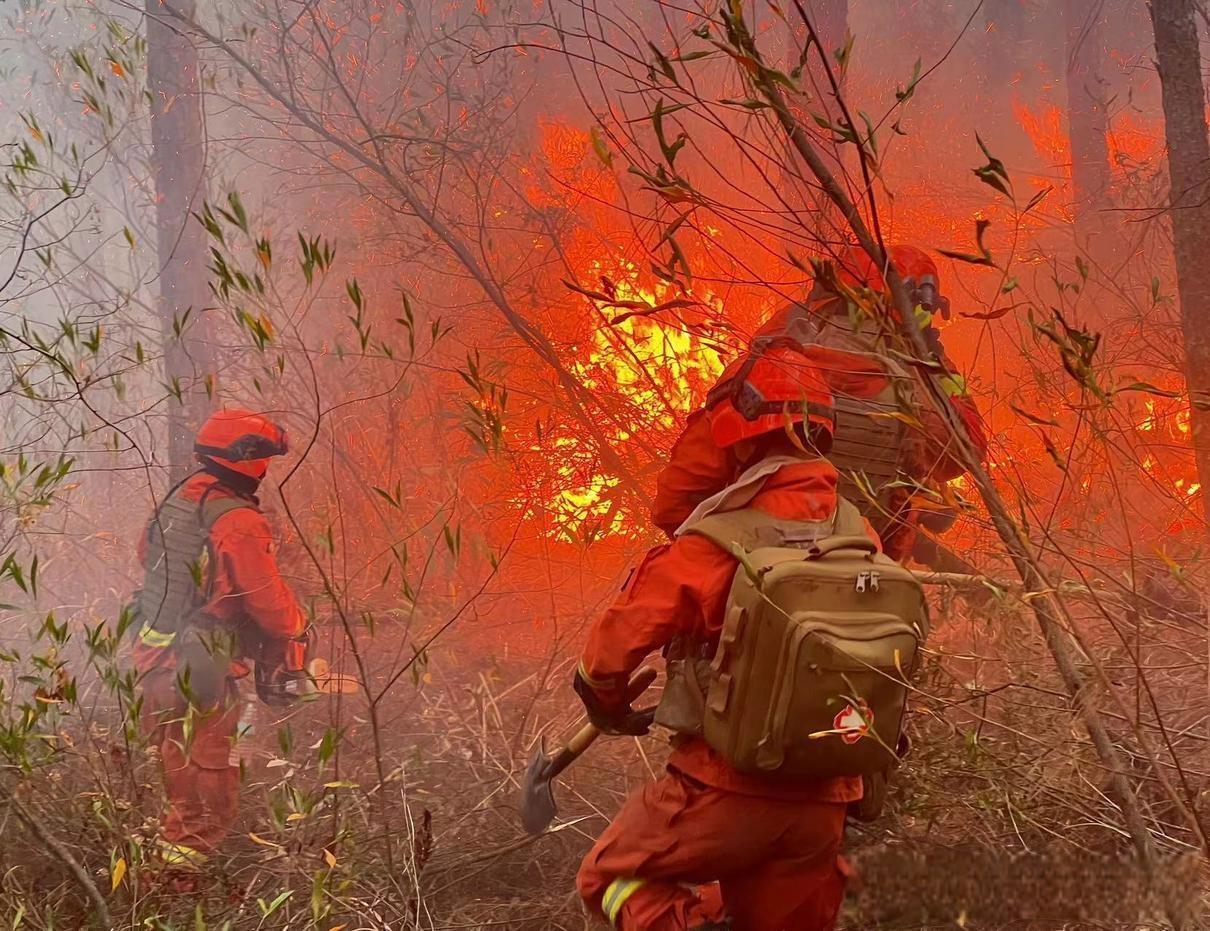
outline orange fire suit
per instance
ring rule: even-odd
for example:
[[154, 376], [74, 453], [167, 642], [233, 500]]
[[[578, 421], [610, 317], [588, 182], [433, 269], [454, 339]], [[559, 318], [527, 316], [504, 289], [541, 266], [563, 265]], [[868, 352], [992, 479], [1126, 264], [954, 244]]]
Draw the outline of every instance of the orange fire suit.
[[[176, 687], [176, 655], [172, 646], [157, 646], [140, 640], [134, 648], [134, 662], [141, 676], [143, 726], [152, 744], [159, 748], [164, 775], [167, 804], [160, 828], [159, 844], [162, 858], [171, 865], [188, 867], [200, 865], [228, 831], [237, 813], [239, 769], [234, 749], [241, 712], [234, 680], [249, 673], [248, 663], [235, 658], [228, 669], [226, 696], [213, 706], [190, 709]], [[210, 530], [212, 595], [202, 611], [211, 622], [235, 629], [252, 623], [267, 637], [284, 640], [301, 635], [307, 625], [303, 611], [278, 570], [270, 529], [264, 516], [255, 508], [239, 508], [222, 515]], [[178, 494], [188, 501], [237, 496], [211, 475], [200, 474], [189, 479]], [[147, 534], [140, 543], [141, 555]]]
[[[845, 885], [838, 860], [846, 806], [862, 796], [858, 777], [786, 782], [735, 771], [700, 738], [678, 737], [664, 777], [633, 794], [584, 860], [578, 875], [578, 888], [586, 903], [625, 931], [673, 931], [731, 917], [736, 931], [825, 931], [833, 926]], [[604, 705], [625, 706], [625, 684], [644, 659], [679, 636], [717, 643], [737, 561], [704, 537], [687, 535], [649, 552], [613, 605], [591, 627], [579, 674]], [[769, 477], [749, 506], [777, 517], [812, 521], [826, 519], [836, 507], [837, 471], [823, 459], [790, 464]], [[717, 881], [720, 894], [701, 896], [683, 884]]]
[[[712, 439], [709, 409], [700, 409], [689, 416], [685, 427], [670, 453], [669, 461], [657, 479], [657, 490], [652, 509], [653, 524], [671, 536], [700, 502], [733, 481], [743, 469], [732, 448], [719, 448]], [[827, 347], [807, 345], [803, 354], [814, 361], [835, 395], [857, 399], [874, 398], [887, 387], [888, 373], [868, 357]], [[961, 475], [965, 467], [949, 452], [950, 434], [941, 417], [929, 408], [917, 413], [924, 432], [920, 461], [911, 463], [913, 475], [920, 481], [943, 482]], [[980, 416], [961, 379], [952, 375], [942, 382], [980, 455], [986, 454], [987, 442]], [[915, 534], [910, 523], [897, 528], [892, 538], [882, 540], [889, 556], [902, 560], [910, 553]], [[891, 502], [889, 510], [897, 514], [905, 505], [911, 489], [901, 489], [906, 500]]]

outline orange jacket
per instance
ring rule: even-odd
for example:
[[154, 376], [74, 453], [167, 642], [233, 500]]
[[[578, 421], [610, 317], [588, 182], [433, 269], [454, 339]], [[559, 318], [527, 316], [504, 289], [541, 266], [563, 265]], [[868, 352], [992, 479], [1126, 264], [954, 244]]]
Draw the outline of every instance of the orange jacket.
[[[742, 468], [730, 448], [719, 448], [713, 441], [708, 410], [700, 409], [690, 415], [683, 432], [673, 447], [667, 464], [657, 479], [657, 489], [652, 508], [652, 523], [671, 536], [701, 501], [723, 488], [737, 477]], [[834, 394], [839, 397], [873, 398], [885, 389], [888, 376], [884, 370], [867, 357], [835, 349], [809, 346], [804, 354], [814, 360]], [[919, 416], [925, 435], [924, 460], [916, 464], [914, 477], [921, 481], [944, 482], [961, 475], [965, 468], [951, 452], [949, 431], [941, 417], [930, 408], [922, 411]], [[987, 441], [978, 409], [958, 378], [944, 380], [952, 405], [965, 424], [980, 456], [986, 455]]]
[[[686, 535], [649, 551], [613, 604], [591, 627], [580, 667], [583, 678], [606, 703], [623, 701], [625, 684], [644, 659], [677, 637], [686, 636], [717, 644], [737, 563], [736, 559], [702, 536]], [[815, 801], [848, 802], [861, 797], [860, 780], [847, 778], [788, 784], [736, 772], [700, 738], [680, 738], [668, 764], [702, 783], [735, 792], [776, 797], [808, 798]], [[837, 471], [823, 459], [786, 466], [771, 476], [749, 506], [783, 519], [825, 520], [837, 506]]]
[[[254, 508], [239, 508], [222, 515], [211, 529], [213, 586], [212, 596], [202, 611], [216, 622], [235, 628], [247, 623], [255, 624], [267, 637], [284, 640], [301, 635], [306, 627], [305, 615], [292, 591], [279, 573], [272, 534], [264, 515]], [[209, 499], [239, 497], [211, 475], [201, 473], [190, 478], [179, 493], [186, 500], [199, 502], [207, 491]], [[134, 654], [136, 666], [142, 671], [176, 665], [173, 648], [153, 647], [138, 641]], [[237, 662], [232, 669], [232, 675], [244, 675], [248, 672], [246, 665]], [[140, 539], [139, 551], [142, 556], [147, 534]]]

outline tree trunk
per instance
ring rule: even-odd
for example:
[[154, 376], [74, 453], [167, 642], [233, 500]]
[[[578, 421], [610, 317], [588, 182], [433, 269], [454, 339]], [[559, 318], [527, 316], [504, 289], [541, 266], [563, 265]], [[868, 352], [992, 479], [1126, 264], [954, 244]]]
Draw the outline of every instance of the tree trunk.
[[[815, 89], [822, 99], [811, 107], [831, 119], [835, 118], [835, 101], [831, 99], [830, 84], [820, 58], [824, 56], [843, 86], [844, 76], [840, 71], [836, 53], [844, 47], [848, 31], [848, 0], [803, 0], [802, 5], [819, 40], [819, 48], [809, 53], [806, 82]], [[794, 146], [787, 140], [783, 156], [786, 168], [782, 173], [781, 197], [806, 215], [814, 215], [817, 222], [813, 233], [824, 243], [832, 238], [834, 225], [833, 212], [834, 206], [828, 198], [812, 196], [802, 184], [801, 164]], [[792, 2], [786, 4], [786, 50], [784, 68], [788, 72], [797, 66], [802, 53], [810, 41], [810, 34]], [[847, 154], [845, 145], [833, 145], [831, 151], [838, 163], [843, 162]]]
[[148, 57], [148, 86], [151, 97], [151, 161], [156, 193], [157, 246], [165, 380], [176, 397], [169, 399], [168, 452], [172, 477], [179, 477], [190, 466], [193, 435], [210, 406], [204, 379], [212, 371], [211, 347], [207, 344], [203, 311], [208, 299], [205, 231], [191, 216], [205, 197], [203, 126], [197, 50], [187, 36], [179, 32], [172, 11], [192, 21], [195, 0], [146, 0]]
[[810, 0], [806, 5], [813, 18], [813, 23], [818, 34], [825, 53], [834, 61], [836, 52], [844, 46], [848, 29], [848, 0]]
[[[1206, 102], [1201, 71], [1201, 59], [1194, 0], [1153, 0], [1149, 5], [1155, 36], [1156, 58], [1161, 84], [1170, 181], [1170, 219], [1173, 236], [1187, 387], [1191, 401], [1206, 400], [1210, 391], [1210, 262], [1205, 261], [1210, 252], [1210, 149], [1205, 112]], [[1202, 488], [1210, 488], [1210, 415], [1200, 403], [1192, 404], [1192, 441]], [[1203, 494], [1203, 499], [1210, 507], [1210, 495]]]
[[1023, 88], [1034, 69], [1039, 67], [1035, 43], [1029, 42], [1031, 23], [1021, 0], [983, 0], [983, 36], [974, 38], [982, 43], [978, 60], [981, 67], [980, 82], [977, 93], [970, 94], [967, 103], [973, 111], [972, 120], [977, 123], [982, 138], [988, 142], [992, 151], [1000, 153], [1017, 151], [1025, 137], [1015, 118], [1013, 104], [1019, 97], [1037, 99], [1031, 88]]
[[1154, 30], [1157, 67], [1161, 81], [1170, 184], [1169, 202], [1185, 360], [1186, 385], [1191, 404], [1191, 436], [1208, 523], [1210, 519], [1210, 416], [1204, 406], [1210, 387], [1210, 262], [1205, 261], [1210, 247], [1210, 144], [1205, 113], [1206, 101], [1201, 72], [1201, 58], [1194, 0], [1151, 0], [1149, 7]]
[[1111, 181], [1108, 148], [1108, 118], [1109, 86], [1103, 75], [1107, 57], [1103, 28], [1104, 0], [1065, 0], [1067, 110], [1072, 163], [1073, 201], [1076, 233], [1082, 247], [1096, 246], [1111, 233], [1106, 229]]

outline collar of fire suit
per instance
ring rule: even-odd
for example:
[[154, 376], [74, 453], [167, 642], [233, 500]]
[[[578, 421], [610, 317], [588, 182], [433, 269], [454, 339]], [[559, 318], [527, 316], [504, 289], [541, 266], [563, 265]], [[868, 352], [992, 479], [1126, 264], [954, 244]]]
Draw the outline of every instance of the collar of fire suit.
[[245, 498], [257, 503], [256, 492], [260, 484], [260, 480], [244, 475], [226, 467], [213, 460], [206, 457], [201, 457], [202, 471], [216, 479], [220, 485], [225, 486], [241, 498]]
[[809, 461], [797, 456], [779, 455], [764, 458], [747, 469], [732, 483], [720, 491], [702, 501], [676, 530], [674, 536], [678, 537], [684, 534], [690, 527], [711, 514], [739, 509], [751, 503], [771, 476], [784, 467]]

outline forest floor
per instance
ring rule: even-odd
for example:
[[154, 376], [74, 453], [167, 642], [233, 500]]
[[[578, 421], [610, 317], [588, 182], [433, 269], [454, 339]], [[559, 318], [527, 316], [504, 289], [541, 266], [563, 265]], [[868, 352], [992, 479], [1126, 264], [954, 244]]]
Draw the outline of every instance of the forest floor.
[[[556, 784], [560, 816], [547, 834], [531, 839], [520, 829], [515, 807], [518, 783], [539, 733], [568, 735], [580, 722], [567, 662], [496, 665], [451, 648], [435, 654], [416, 680], [401, 682], [372, 722], [362, 699], [318, 702], [277, 717], [264, 708], [244, 748], [245, 780], [240, 821], [198, 896], [170, 895], [150, 862], [137, 862], [153, 834], [159, 796], [156, 766], [141, 753], [111, 769], [126, 775], [99, 788], [68, 766], [29, 786], [23, 797], [82, 861], [108, 898], [116, 927], [161, 929], [489, 929], [583, 929], [591, 927], [574, 893], [574, 874], [581, 858], [628, 791], [660, 772], [668, 742], [661, 736], [602, 740]], [[842, 927], [851, 931], [949, 928], [1030, 931], [1165, 928], [1164, 912], [1177, 900], [1190, 916], [1187, 927], [1202, 927], [1203, 878], [1198, 860], [1153, 793], [1147, 799], [1170, 869], [1159, 882], [1148, 885], [1133, 866], [1095, 763], [1071, 715], [1056, 701], [1042, 702], [1050, 687], [1033, 664], [1031, 634], [1023, 627], [995, 635], [1017, 640], [1019, 661], [995, 671], [971, 665], [973, 657], [995, 645], [951, 635], [929, 661], [912, 719], [913, 753], [897, 776], [888, 811], [876, 825], [851, 824], [846, 849], [862, 880], [846, 901]], [[0, 927], [41, 929], [86, 927], [82, 896], [53, 857], [9, 820], [0, 863]], [[129, 863], [117, 883], [112, 877], [119, 856]]]

